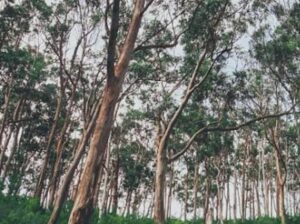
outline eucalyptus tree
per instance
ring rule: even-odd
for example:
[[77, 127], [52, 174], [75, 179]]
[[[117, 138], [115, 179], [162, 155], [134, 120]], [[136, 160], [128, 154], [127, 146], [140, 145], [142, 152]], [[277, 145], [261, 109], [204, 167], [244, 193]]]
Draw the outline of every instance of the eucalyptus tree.
[[[273, 31], [272, 40], [267, 40], [267, 33], [270, 27], [262, 27], [255, 35], [253, 39], [255, 49], [253, 53], [254, 57], [260, 64], [261, 71], [269, 75], [270, 83], [273, 83], [272, 90], [273, 93], [274, 111], [278, 111], [282, 107], [287, 107], [292, 106], [294, 112], [298, 110], [299, 100], [299, 65], [297, 67], [299, 42], [299, 31], [298, 27], [299, 15], [299, 4], [295, 2], [289, 10], [279, 5], [275, 8], [275, 16], [281, 24]], [[286, 163], [288, 160], [288, 144], [281, 133], [284, 132], [284, 124], [282, 119], [276, 119], [273, 124], [271, 124], [269, 131], [266, 136], [272, 147], [273, 145], [276, 164], [276, 169], [278, 184], [278, 209], [281, 219], [281, 223], [286, 223], [286, 212], [284, 196], [284, 188], [287, 178], [287, 167]], [[294, 113], [294, 118], [297, 123], [298, 115]]]
[[119, 26], [119, 19], [120, 1], [116, 0], [113, 2], [112, 17], [109, 40], [107, 51], [107, 82], [103, 92], [103, 96], [98, 100], [101, 101], [101, 107], [96, 122], [95, 129], [86, 161], [79, 185], [78, 191], [75, 199], [73, 208], [70, 215], [69, 223], [80, 223], [85, 222], [90, 218], [91, 208], [91, 198], [89, 194], [93, 191], [92, 186], [97, 182], [97, 178], [93, 177], [100, 163], [99, 158], [102, 158], [106, 148], [109, 135], [113, 122], [113, 116], [116, 103], [120, 94], [123, 82], [132, 54], [143, 14], [145, 10], [145, 2], [141, 0], [136, 2], [135, 3], [131, 21], [128, 30], [121, 52], [115, 66], [116, 43]]
[[[51, 89], [51, 85], [44, 82], [52, 75], [45, 71], [47, 63], [47, 59], [40, 53], [26, 44], [26, 40], [31, 30], [36, 27], [30, 23], [34, 17], [34, 13], [37, 11], [35, 6], [28, 1], [25, 1], [20, 4], [13, 5], [8, 3], [1, 12], [1, 68], [2, 89], [4, 94], [4, 105], [3, 118], [1, 122], [1, 153], [0, 166], [3, 167], [3, 163], [10, 141], [12, 141], [9, 155], [7, 158], [5, 168], [1, 169], [4, 180], [9, 170], [10, 166], [15, 156], [15, 152], [18, 152], [19, 158], [22, 157], [20, 150], [16, 150], [22, 145], [24, 152], [31, 151], [30, 147], [34, 148], [38, 151], [44, 140], [42, 129], [47, 129], [46, 125], [49, 121], [46, 115], [51, 115], [51, 111], [48, 109], [52, 107], [51, 93], [46, 98], [44, 94]], [[34, 120], [36, 120], [36, 131], [32, 132], [37, 134], [36, 139], [32, 139], [20, 138], [20, 136], [26, 136], [30, 135], [28, 127]], [[25, 170], [30, 157], [26, 157], [24, 153], [23, 160]], [[30, 142], [34, 145], [28, 145], [24, 149], [24, 142]], [[4, 130], [7, 131], [5, 135], [6, 139], [2, 143]], [[45, 114], [43, 119], [42, 110]]]

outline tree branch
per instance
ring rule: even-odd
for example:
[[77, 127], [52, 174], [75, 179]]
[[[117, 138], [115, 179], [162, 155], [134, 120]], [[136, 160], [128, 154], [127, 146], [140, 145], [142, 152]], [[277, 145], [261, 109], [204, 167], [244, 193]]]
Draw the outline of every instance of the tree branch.
[[293, 105], [289, 110], [281, 113], [275, 114], [271, 114], [254, 118], [241, 124], [235, 126], [222, 128], [223, 127], [219, 127], [219, 125], [214, 127], [209, 127], [213, 125], [211, 124], [210, 124], [205, 127], [200, 128], [199, 130], [194, 133], [188, 141], [184, 148], [180, 151], [172, 156], [172, 157], [168, 159], [168, 163], [172, 162], [176, 160], [188, 150], [195, 139], [196, 137], [205, 132], [209, 132], [220, 131], [224, 132], [225, 131], [234, 131], [249, 125], [258, 121], [259, 121], [272, 118], [276, 118], [294, 113], [295, 112], [291, 112], [296, 105]]
[[119, 26], [119, 10], [120, 0], [114, 0], [113, 4], [112, 15], [111, 27], [110, 32], [108, 45], [107, 62], [107, 73], [108, 77], [113, 76], [114, 76], [114, 66], [115, 56], [117, 37]]

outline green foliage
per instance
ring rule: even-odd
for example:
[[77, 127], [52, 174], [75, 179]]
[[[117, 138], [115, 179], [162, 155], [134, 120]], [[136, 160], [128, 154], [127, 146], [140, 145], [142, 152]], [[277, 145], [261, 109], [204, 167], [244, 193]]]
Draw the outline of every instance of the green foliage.
[[127, 216], [125, 217], [121, 216], [105, 215], [107, 216], [103, 216], [97, 223], [98, 224], [154, 224], [153, 220], [149, 218], [141, 218], [134, 216]]
[[[39, 200], [35, 198], [5, 196], [2, 194], [0, 194], [0, 224], [10, 224], [14, 223], [23, 224], [46, 224], [50, 216], [50, 211], [41, 208], [39, 204]], [[98, 212], [94, 212], [94, 215], [91, 224], [154, 224], [154, 221], [150, 218], [134, 216], [135, 215], [125, 216], [118, 216], [109, 214], [101, 217], [99, 220]], [[255, 220], [248, 220], [244, 221], [240, 220], [232, 221], [234, 220], [224, 221], [224, 224], [279, 224], [281, 220], [274, 218], [265, 217], [261, 217]], [[58, 222], [59, 224], [63, 224], [67, 223], [70, 211], [72, 207], [72, 202], [66, 202]], [[166, 224], [203, 224], [203, 219], [196, 220], [184, 221], [177, 219], [173, 218], [168, 220], [167, 220]], [[300, 224], [300, 216], [296, 216], [294, 217], [289, 217], [288, 224]], [[217, 224], [216, 220], [213, 224]]]
[[46, 210], [40, 208], [38, 199], [32, 198], [29, 199], [24, 197], [5, 197], [2, 195], [0, 195], [0, 223], [3, 224], [19, 223], [20, 224], [32, 224], [47, 223], [48, 217], [49, 217], [49, 213], [45, 211]]

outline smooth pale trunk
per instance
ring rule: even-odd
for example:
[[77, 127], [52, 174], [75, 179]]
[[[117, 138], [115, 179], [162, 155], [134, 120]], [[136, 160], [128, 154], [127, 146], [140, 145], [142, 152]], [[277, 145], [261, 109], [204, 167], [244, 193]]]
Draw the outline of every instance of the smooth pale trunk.
[[2, 151], [6, 149], [1, 147], [2, 146], [3, 134], [5, 129], [6, 123], [8, 112], [10, 102], [11, 98], [11, 94], [12, 90], [13, 79], [11, 79], [9, 83], [7, 94], [4, 97], [5, 102], [4, 109], [1, 121], [0, 134], [0, 148], [2, 155], [4, 152]]
[[11, 127], [9, 130], [9, 131], [8, 135], [7, 135], [3, 145], [2, 150], [0, 156], [0, 175], [3, 169], [2, 168], [4, 164], [4, 160], [6, 151], [8, 148], [9, 143], [11, 139], [12, 135], [14, 131], [14, 128]]
[[[1, 177], [3, 181], [3, 183], [5, 179], [10, 166], [11, 161], [17, 149], [18, 141], [20, 130], [21, 128], [19, 124], [16, 125], [16, 126], [12, 144], [9, 156], [8, 156], [5, 167], [4, 166], [3, 172]], [[20, 99], [22, 100], [19, 100], [14, 112], [13, 119], [14, 121], [19, 120], [21, 119], [22, 113], [24, 106], [24, 99]]]
[[110, 190], [108, 186], [109, 186], [109, 178], [110, 174], [109, 170], [110, 170], [109, 164], [110, 156], [110, 151], [108, 148], [106, 158], [106, 162], [105, 166], [108, 168], [105, 171], [104, 184], [104, 188], [102, 197], [101, 211], [99, 211], [103, 214], [107, 213], [107, 205], [109, 193], [109, 189]]
[[56, 110], [53, 123], [49, 134], [45, 150], [46, 151], [46, 155], [43, 161], [42, 167], [41, 170], [35, 190], [34, 195], [35, 197], [39, 198], [41, 197], [45, 179], [50, 156], [52, 143], [53, 143], [58, 122], [62, 107], [62, 92], [61, 94], [57, 100]]
[[198, 161], [196, 161], [194, 173], [194, 187], [193, 192], [194, 190], [194, 203], [193, 207], [194, 211], [193, 218], [195, 221], [197, 218], [197, 208], [198, 194], [199, 176], [199, 165]]
[[210, 192], [210, 179], [207, 179], [206, 182], [206, 186], [205, 199], [204, 204], [203, 217], [205, 224], [207, 220], [206, 221], [209, 212], [210, 212], [209, 206]]
[[174, 163], [172, 163], [171, 166], [170, 174], [170, 178], [169, 189], [168, 196], [167, 201], [168, 199], [167, 206], [167, 216], [165, 217], [169, 218], [171, 216], [172, 202], [172, 197], [173, 185], [174, 169]]
[[90, 217], [92, 212], [93, 192], [92, 186], [94, 185], [97, 178], [96, 173], [97, 165], [98, 161], [103, 155], [105, 151], [110, 132], [111, 127], [113, 122], [113, 117], [115, 106], [121, 90], [121, 86], [123, 82], [123, 79], [115, 79], [113, 83], [109, 83], [106, 85], [102, 99], [101, 109], [96, 123], [94, 134], [92, 139], [90, 148], [84, 168], [82, 176], [80, 180], [79, 187], [74, 204], [69, 220], [69, 224], [77, 224], [86, 222]]
[[154, 219], [156, 224], [164, 224], [165, 220], [164, 196], [165, 182], [166, 168], [167, 164], [166, 157], [166, 153], [163, 147], [159, 147], [157, 152], [156, 163], [155, 184], [154, 213]]
[[[189, 198], [188, 191], [188, 174], [187, 172], [185, 179], [185, 198], [184, 202], [185, 200], [184, 205], [184, 221], [188, 220], [187, 219], [188, 203], [188, 196]], [[188, 168], [187, 171], [188, 173]]]
[[83, 157], [84, 151], [92, 133], [94, 128], [94, 124], [96, 119], [96, 115], [97, 115], [101, 106], [101, 103], [99, 103], [96, 108], [87, 130], [85, 130], [77, 147], [75, 151], [76, 151], [74, 158], [68, 169], [66, 173], [62, 184], [58, 192], [50, 218], [48, 222], [48, 224], [54, 224], [56, 223], [60, 213], [62, 209], [63, 204], [67, 195], [68, 190], [73, 178], [76, 169], [82, 157]]
[[237, 185], [237, 172], [235, 169], [234, 176], [234, 194], [233, 209], [233, 215], [235, 221], [237, 218], [237, 196], [238, 192]]
[[65, 123], [60, 134], [61, 135], [58, 142], [56, 149], [56, 157], [55, 164], [54, 164], [52, 177], [49, 188], [49, 195], [50, 193], [49, 200], [49, 206], [52, 206], [53, 204], [55, 195], [57, 191], [57, 188], [59, 184], [60, 177], [61, 163], [63, 151], [66, 141], [64, 141], [64, 136], [66, 132], [69, 125], [69, 122], [65, 122]]

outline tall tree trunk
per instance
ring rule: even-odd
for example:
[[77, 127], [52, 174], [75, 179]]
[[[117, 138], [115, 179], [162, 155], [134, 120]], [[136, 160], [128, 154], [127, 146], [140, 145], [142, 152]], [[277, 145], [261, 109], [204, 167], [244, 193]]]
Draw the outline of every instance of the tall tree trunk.
[[105, 167], [106, 165], [105, 173], [104, 184], [104, 188], [102, 198], [102, 203], [100, 209], [101, 207], [101, 214], [106, 214], [107, 212], [107, 205], [109, 194], [110, 188], [108, 187], [109, 185], [110, 177], [109, 179], [110, 173], [109, 163], [110, 161], [110, 150], [108, 147], [106, 158], [106, 162]]
[[280, 206], [279, 204], [280, 208], [280, 214], [281, 224], [286, 224], [286, 217], [285, 208], [285, 204], [284, 200], [285, 200], [284, 196], [285, 196], [284, 188], [284, 184], [280, 184], [279, 188], [280, 190]]
[[231, 219], [230, 204], [230, 175], [227, 180], [226, 187], [226, 207], [225, 218], [226, 220]]
[[[69, 126], [69, 121], [65, 121], [64, 125], [61, 131], [59, 139], [57, 144], [56, 151], [56, 158], [54, 166], [53, 171], [52, 177], [49, 184], [49, 194], [50, 192], [49, 199], [49, 203], [48, 201], [49, 206], [52, 206], [53, 204], [55, 194], [57, 190], [57, 187], [59, 183], [59, 173], [61, 169], [61, 162], [62, 158], [63, 150], [65, 143], [64, 137], [67, 130]], [[67, 120], [69, 120], [68, 117]]]
[[3, 153], [2, 151], [6, 148], [4, 148], [1, 147], [2, 145], [3, 134], [5, 129], [6, 123], [8, 112], [10, 102], [11, 98], [12, 86], [13, 82], [13, 78], [11, 78], [7, 91], [7, 92], [4, 97], [4, 102], [5, 100], [3, 115], [1, 120], [0, 131], [0, 149], [1, 153]]
[[206, 221], [209, 212], [210, 212], [209, 204], [210, 194], [211, 181], [209, 177], [207, 177], [206, 182], [206, 190], [205, 195], [204, 206], [203, 215], [204, 223], [206, 223], [207, 219]]
[[14, 131], [14, 127], [10, 127], [7, 135], [2, 148], [0, 156], [0, 173], [1, 175], [3, 164], [4, 166], [4, 159], [6, 151], [8, 148], [9, 143], [11, 138]]
[[234, 173], [234, 194], [233, 209], [233, 215], [235, 221], [237, 218], [237, 196], [238, 192], [237, 187], [237, 170], [235, 170]]
[[118, 204], [118, 196], [119, 198], [118, 189], [119, 171], [120, 165], [119, 156], [117, 152], [116, 159], [117, 160], [113, 161], [114, 172], [113, 170], [114, 175], [113, 176], [112, 193], [112, 212], [113, 214], [117, 214]]
[[193, 194], [194, 199], [194, 203], [193, 208], [194, 211], [193, 218], [195, 221], [197, 218], [197, 209], [198, 195], [199, 179], [199, 162], [196, 160], [195, 168], [194, 173], [194, 187], [193, 191], [194, 195]]
[[[7, 160], [1, 177], [3, 180], [4, 181], [7, 175], [7, 173], [9, 169], [11, 161], [15, 153], [17, 148], [19, 135], [20, 129], [21, 128], [19, 123], [17, 123], [15, 129], [15, 134], [14, 132], [13, 140], [11, 148], [10, 153]], [[18, 102], [16, 107], [14, 111], [13, 117], [13, 121], [16, 121], [21, 119], [23, 109], [25, 100], [24, 99], [20, 99]]]
[[98, 161], [102, 158], [105, 151], [113, 122], [113, 117], [116, 104], [121, 91], [122, 86], [125, 74], [127, 70], [139, 29], [145, 0], [136, 1], [130, 26], [119, 60], [116, 66], [114, 66], [114, 59], [115, 45], [118, 31], [119, 11], [119, 0], [115, 0], [113, 7], [113, 14], [110, 39], [109, 38], [108, 53], [108, 76], [107, 81], [102, 98], [102, 103], [99, 115], [97, 119], [95, 129], [81, 179], [80, 180], [79, 186], [74, 205], [69, 218], [69, 224], [74, 224], [87, 223], [91, 217], [92, 209], [92, 196], [91, 194], [93, 191], [92, 187], [96, 178], [95, 173]]
[[156, 224], [164, 224], [165, 220], [164, 196], [165, 183], [165, 179], [167, 162], [167, 161], [165, 149], [160, 147], [157, 152], [156, 161], [155, 185], [154, 212], [154, 219]]
[[245, 158], [243, 164], [242, 179], [241, 194], [241, 219], [244, 220], [245, 220], [246, 212], [246, 206], [245, 191], [246, 191], [245, 188], [245, 181], [246, 183], [245, 178]]
[[34, 196], [38, 198], [42, 197], [41, 196], [44, 184], [44, 181], [46, 176], [47, 168], [49, 160], [51, 149], [52, 144], [54, 139], [57, 126], [62, 107], [62, 90], [61, 93], [57, 100], [56, 110], [55, 113], [54, 120], [52, 124], [50, 132], [48, 136], [47, 142], [45, 150], [46, 155], [43, 162], [41, 170], [35, 189]]
[[184, 205], [184, 221], [188, 220], [187, 219], [188, 203], [188, 196], [189, 198], [188, 190], [188, 186], [189, 188], [188, 183], [188, 174], [189, 176], [188, 172], [188, 168], [187, 170], [187, 173], [185, 178], [185, 182], [184, 186], [185, 184], [185, 190], [184, 188], [185, 192]]
[[66, 173], [62, 184], [58, 192], [50, 218], [48, 222], [48, 224], [54, 224], [56, 223], [60, 213], [62, 209], [63, 204], [67, 195], [68, 190], [74, 175], [74, 173], [79, 163], [82, 158], [87, 144], [94, 130], [95, 122], [101, 107], [101, 102], [98, 102], [97, 106], [96, 106], [91, 119], [86, 130], [84, 130], [79, 143], [78, 144], [77, 149], [76, 147], [74, 158], [69, 167]]
[[[286, 224], [285, 200], [284, 196], [285, 194], [284, 190], [286, 181], [287, 170], [285, 161], [282, 152], [280, 141], [280, 122], [281, 121], [277, 120], [276, 121], [275, 127], [270, 129], [271, 137], [271, 139], [267, 137], [269, 141], [273, 146], [275, 153], [276, 175], [276, 184], [277, 206], [277, 214], [280, 218], [281, 220], [281, 224]], [[287, 147], [286, 145], [286, 149], [287, 151]]]
[[6, 166], [5, 164], [1, 178], [4, 180], [6, 179], [8, 171], [9, 171], [10, 165], [13, 157], [17, 149], [18, 141], [20, 131], [20, 127], [19, 124], [16, 128], [16, 130], [13, 137], [13, 140], [10, 153], [6, 162]]
[[174, 163], [171, 163], [170, 166], [170, 175], [169, 186], [169, 190], [167, 200], [168, 200], [167, 205], [167, 216], [166, 216], [168, 219], [171, 215], [172, 203], [173, 187], [174, 171]]
[[65, 138], [65, 136], [71, 124], [71, 121], [72, 109], [74, 105], [74, 99], [76, 95], [76, 89], [78, 84], [79, 78], [79, 74], [78, 77], [75, 82], [73, 86], [71, 96], [69, 101], [70, 101], [63, 126], [59, 134], [58, 143], [57, 141], [56, 150], [56, 156], [54, 165], [51, 172], [52, 173], [52, 177], [50, 181], [49, 188], [50, 195], [49, 198], [49, 206], [53, 206], [54, 197], [57, 192], [57, 187], [59, 184], [59, 173], [61, 169], [61, 165], [62, 159], [63, 149], [67, 141]]
[[[205, 78], [198, 83], [195, 81], [200, 68], [204, 61], [207, 53], [207, 49], [205, 49], [200, 56], [195, 67], [192, 75], [185, 95], [180, 105], [173, 115], [168, 124], [161, 133], [163, 135], [159, 138], [159, 142], [157, 150], [156, 160], [157, 164], [156, 171], [155, 191], [154, 212], [154, 222], [157, 224], [163, 224], [165, 221], [164, 198], [165, 175], [166, 175], [165, 168], [166, 170], [167, 162], [166, 153], [168, 141], [172, 131], [178, 119], [189, 100], [196, 88], [200, 86], [205, 80]], [[176, 160], [181, 155], [177, 155], [173, 160]], [[210, 72], [210, 68], [205, 76], [207, 77]]]
[[261, 204], [259, 192], [259, 180], [260, 182], [259, 178], [256, 182], [255, 190], [256, 192], [257, 208], [257, 216], [260, 217], [261, 217]]

